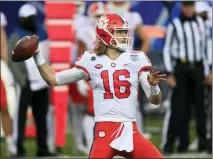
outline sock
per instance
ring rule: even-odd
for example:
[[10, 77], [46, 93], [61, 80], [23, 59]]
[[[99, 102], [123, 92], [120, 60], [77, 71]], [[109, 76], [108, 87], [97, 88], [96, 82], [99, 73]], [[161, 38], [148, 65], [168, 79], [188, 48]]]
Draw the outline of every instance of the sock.
[[7, 145], [11, 145], [13, 142], [12, 136], [6, 136], [6, 141]]
[[10, 153], [16, 154], [16, 149], [12, 136], [6, 136], [6, 142], [8, 150]]

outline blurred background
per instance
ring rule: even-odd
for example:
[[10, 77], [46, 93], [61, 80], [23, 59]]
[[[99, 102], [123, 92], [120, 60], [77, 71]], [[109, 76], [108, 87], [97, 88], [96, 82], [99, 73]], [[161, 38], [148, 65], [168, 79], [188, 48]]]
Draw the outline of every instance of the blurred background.
[[[40, 157], [45, 156], [87, 156], [91, 146], [93, 122], [93, 115], [92, 100], [90, 86], [83, 81], [77, 83], [72, 85], [49, 88], [46, 84], [40, 77], [36, 67], [32, 61], [24, 62], [20, 64], [13, 64], [10, 59], [11, 51], [17, 41], [26, 35], [37, 34], [40, 38], [39, 47], [46, 61], [50, 63], [56, 71], [67, 69], [72, 67], [76, 59], [86, 50], [93, 50], [95, 43], [95, 32], [94, 28], [97, 18], [107, 13], [112, 12], [118, 13], [124, 16], [127, 20], [133, 32], [134, 38], [134, 50], [140, 50], [146, 53], [152, 62], [161, 72], [168, 73], [164, 63], [166, 59], [163, 55], [165, 46], [165, 40], [168, 25], [176, 18], [182, 17], [182, 1], [157, 1], [117, 2], [107, 2], [59, 1], [49, 2], [51, 1], [38, 2], [34, 1], [28, 2], [24, 1], [4, 2], [0, 1], [1, 21], [1, 80], [3, 81], [6, 92], [6, 108], [1, 110], [1, 127], [1, 149], [0, 153], [1, 157], [16, 156]], [[196, 119], [196, 109], [194, 100], [197, 97], [192, 97], [192, 101], [190, 104], [190, 114], [183, 122], [189, 123], [186, 131], [182, 132], [186, 139], [177, 138], [174, 142], [174, 149], [167, 152], [164, 147], [164, 142], [167, 138], [166, 134], [168, 130], [169, 114], [171, 107], [171, 100], [173, 89], [170, 83], [165, 82], [160, 85], [163, 93], [163, 100], [161, 105], [153, 105], [149, 103], [143, 91], [140, 92], [137, 120], [139, 129], [144, 135], [148, 139], [162, 152], [169, 156], [184, 157], [211, 157], [212, 151], [211, 131], [212, 127], [212, 119], [211, 110], [212, 106], [211, 95], [211, 78], [205, 84], [205, 95], [203, 100], [205, 112], [203, 113], [206, 126], [205, 130], [206, 138], [205, 146], [200, 146], [198, 122]], [[212, 1], [208, 1], [198, 2], [194, 1], [194, 14], [204, 18], [208, 40], [208, 46], [207, 65], [209, 65], [211, 76], [212, 50]], [[185, 146], [181, 151], [177, 148], [180, 142], [185, 142]], [[183, 110], [183, 113], [189, 113]]]

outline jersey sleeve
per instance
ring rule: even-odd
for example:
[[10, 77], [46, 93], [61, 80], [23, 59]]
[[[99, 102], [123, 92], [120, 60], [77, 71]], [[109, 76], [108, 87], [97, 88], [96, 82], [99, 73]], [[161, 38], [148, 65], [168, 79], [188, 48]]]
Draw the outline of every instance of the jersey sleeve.
[[73, 83], [84, 79], [84, 80], [88, 80], [89, 77], [88, 76], [86, 72], [81, 69], [78, 69], [74, 67], [74, 68], [66, 70], [59, 72], [56, 73], [56, 81], [57, 85], [61, 85]]
[[[151, 93], [152, 88], [151, 87], [147, 79], [147, 78], [150, 74], [150, 72], [141, 72], [141, 74], [139, 76], [140, 83], [148, 99]], [[160, 90], [159, 86], [157, 85], [155, 86], [157, 90]]]
[[85, 34], [87, 34], [87, 32], [86, 28], [82, 28], [81, 31], [79, 28], [76, 35], [78, 41], [79, 40], [80, 40], [86, 44], [86, 40], [89, 40], [86, 38], [87, 36], [85, 38]]
[[7, 21], [5, 15], [1, 12], [0, 11], [1, 17], [1, 21], [0, 25], [1, 23], [1, 27], [5, 27], [7, 25]]
[[136, 52], [136, 56], [137, 54], [139, 58], [137, 59], [139, 59], [136, 64], [136, 68], [138, 73], [138, 75], [142, 72], [149, 72], [151, 70], [152, 66], [151, 61], [150, 61], [148, 56], [143, 52]]
[[[139, 81], [148, 99], [151, 93], [151, 88], [149, 83], [147, 79], [148, 75], [150, 75], [150, 73], [152, 66], [151, 62], [148, 57], [144, 52], [140, 52], [139, 55], [139, 59], [137, 64], [137, 68], [138, 72]], [[158, 85], [157, 86], [158, 88]]]
[[89, 78], [88, 80], [90, 80], [89, 66], [91, 62], [90, 61], [90, 53], [86, 51], [87, 52], [83, 52], [85, 53], [83, 54], [79, 57], [75, 63], [75, 68], [76, 68], [83, 70], [86, 74], [87, 72], [87, 74]]
[[150, 90], [150, 86], [147, 79], [148, 75], [150, 75], [150, 73], [148, 72], [141, 72], [139, 76], [140, 83], [148, 99], [151, 91]]

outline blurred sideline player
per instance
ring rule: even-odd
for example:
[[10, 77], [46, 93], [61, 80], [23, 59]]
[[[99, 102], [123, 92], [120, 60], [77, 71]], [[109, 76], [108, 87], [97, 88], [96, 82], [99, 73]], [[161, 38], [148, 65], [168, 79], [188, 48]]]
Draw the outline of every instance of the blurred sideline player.
[[126, 19], [129, 24], [129, 26], [133, 31], [133, 38], [135, 34], [136, 34], [142, 42], [140, 51], [146, 52], [147, 54], [150, 48], [150, 42], [149, 38], [148, 38], [143, 30], [143, 21], [139, 13], [138, 12], [134, 12], [130, 11], [130, 2], [124, 1], [115, 1], [113, 2], [107, 2], [109, 3], [108, 5], [111, 12], [114, 12], [120, 14]]
[[[84, 109], [85, 109], [85, 104], [87, 104], [87, 100], [88, 100], [87, 96], [88, 92], [88, 84], [86, 84], [83, 80], [70, 84], [69, 86], [71, 102], [70, 107], [70, 114], [72, 125], [72, 131], [74, 138], [75, 150], [83, 153], [87, 154], [87, 148], [84, 146], [83, 139], [84, 134], [82, 126]], [[75, 29], [76, 33], [76, 39], [73, 45], [72, 46], [72, 51], [71, 64], [73, 67], [76, 60], [80, 55], [79, 53], [81, 48], [78, 43], [79, 35], [81, 32], [81, 28], [84, 26], [88, 26], [89, 24], [88, 18], [84, 15], [86, 5], [85, 2], [79, 1], [75, 1], [77, 7], [75, 16], [73, 20], [73, 25]]]
[[[12, 127], [13, 127], [12, 123], [12, 119], [10, 115], [11, 113], [8, 112], [8, 100], [9, 98], [7, 97], [8, 93], [5, 88], [5, 82], [7, 82], [12, 81], [12, 76], [7, 66], [7, 58], [8, 60], [7, 53], [7, 42], [5, 30], [5, 25], [6, 27], [7, 23], [5, 16], [2, 12], [0, 12], [1, 16], [1, 71], [2, 69], [0, 80], [1, 83], [0, 84], [1, 90], [0, 95], [1, 93], [0, 106], [0, 110], [2, 122], [3, 129], [6, 137], [6, 141], [8, 153], [11, 155], [16, 155], [16, 149], [14, 141], [12, 137], [12, 132], [13, 134]], [[7, 79], [8, 75], [8, 73], [11, 78], [11, 79]], [[12, 98], [14, 94], [11, 93], [11, 98]], [[10, 81], [7, 81], [8, 80]]]
[[[104, 3], [100, 2], [94, 2], [96, 3], [92, 3], [88, 9], [88, 18], [90, 23], [91, 24], [81, 28], [78, 37], [78, 51], [79, 55], [81, 55], [87, 50], [94, 50], [96, 43], [96, 37], [95, 28], [96, 22], [102, 15], [106, 14], [108, 10], [106, 5]], [[91, 86], [83, 80], [79, 81], [82, 82], [82, 86], [84, 84], [87, 88], [86, 90], [83, 88], [79, 90], [81, 93], [86, 95], [87, 97], [87, 106], [86, 113], [83, 118], [83, 129], [85, 133], [86, 140], [87, 146], [87, 154], [89, 154], [89, 151], [92, 145], [93, 139], [94, 116], [93, 99], [93, 94]]]
[[[141, 48], [140, 50], [146, 53], [148, 53], [150, 47], [150, 43], [149, 39], [146, 35], [143, 30], [143, 24], [141, 16], [136, 12], [131, 12], [130, 10], [130, 6], [129, 2], [125, 1], [120, 2], [116, 1], [118, 2], [109, 2], [108, 5], [111, 13], [112, 12], [118, 13], [120, 14], [126, 19], [129, 24], [129, 26], [133, 31], [133, 36], [134, 38], [135, 34], [139, 37], [142, 42]], [[144, 132], [143, 127], [143, 117], [142, 113], [140, 109], [139, 101], [138, 102], [137, 121], [137, 125], [140, 132], [143, 133], [144, 136], [149, 139], [151, 138], [151, 134], [147, 133]], [[140, 97], [140, 90], [139, 93], [138, 97]], [[139, 100], [139, 98], [137, 99]]]
[[37, 65], [41, 75], [46, 82], [51, 86], [61, 85], [75, 82], [81, 80], [88, 80], [93, 89], [95, 114], [94, 141], [88, 158], [112, 158], [118, 155], [127, 158], [164, 158], [153, 144], [143, 137], [137, 128], [136, 123], [136, 114], [138, 87], [139, 82], [144, 90], [149, 100], [152, 104], [159, 104], [162, 98], [162, 94], [158, 85], [160, 81], [165, 80], [166, 75], [163, 75], [152, 66], [150, 61], [144, 52], [131, 50], [133, 37], [131, 36], [127, 21], [121, 16], [117, 14], [107, 14], [98, 19], [96, 26], [97, 43], [94, 51], [86, 51], [76, 62], [73, 68], [56, 73], [45, 61], [38, 49], [33, 56], [34, 60]]

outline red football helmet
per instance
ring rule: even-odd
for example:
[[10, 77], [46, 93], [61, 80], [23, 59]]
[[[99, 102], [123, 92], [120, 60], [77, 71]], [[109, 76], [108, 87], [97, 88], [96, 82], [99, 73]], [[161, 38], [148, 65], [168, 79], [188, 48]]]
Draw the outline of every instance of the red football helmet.
[[[112, 47], [117, 48], [120, 50], [124, 51], [128, 49], [131, 49], [133, 42], [133, 38], [131, 34], [131, 31], [126, 20], [120, 15], [118, 14], [106, 14], [98, 19], [96, 25], [96, 32], [97, 40], [101, 40], [105, 45]], [[121, 34], [122, 33], [124, 34]]]

